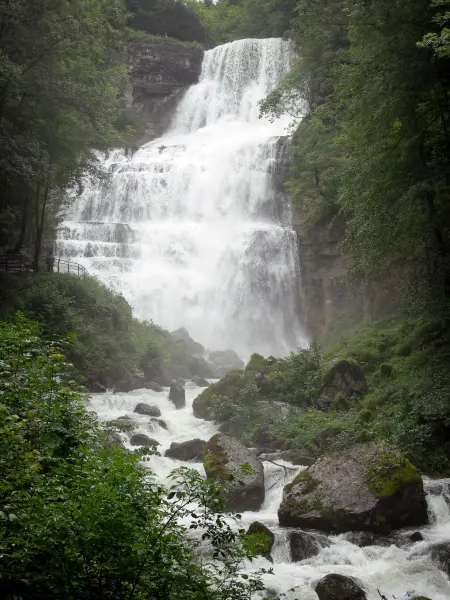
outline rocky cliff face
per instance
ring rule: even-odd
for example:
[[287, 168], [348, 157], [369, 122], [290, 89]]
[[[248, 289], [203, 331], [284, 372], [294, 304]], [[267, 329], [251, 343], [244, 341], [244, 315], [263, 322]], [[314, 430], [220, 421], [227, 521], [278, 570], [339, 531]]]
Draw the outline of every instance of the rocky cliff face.
[[166, 131], [180, 99], [187, 88], [198, 81], [201, 70], [203, 55], [203, 50], [199, 48], [164, 42], [157, 42], [149, 40], [139, 40], [130, 42], [128, 50], [127, 68], [130, 82], [126, 93], [128, 104], [134, 114], [143, 119], [144, 127], [144, 132], [135, 142], [137, 147], [160, 136]]
[[[387, 274], [367, 284], [352, 282], [346, 276], [351, 258], [338, 247], [345, 233], [346, 222], [341, 216], [334, 214], [326, 215], [314, 224], [306, 223], [305, 219], [298, 207], [292, 206], [292, 223], [297, 235], [297, 240], [301, 282], [299, 293], [298, 311], [303, 317], [305, 330], [319, 342], [327, 344], [345, 330], [351, 329], [363, 318], [374, 319], [383, 317], [393, 312], [397, 307], [400, 293], [398, 272]], [[275, 198], [278, 212], [281, 206], [286, 206], [286, 195], [285, 184], [289, 177], [290, 161], [289, 138], [280, 138], [272, 182], [276, 192]]]
[[346, 276], [351, 258], [338, 248], [345, 232], [345, 221], [340, 215], [328, 215], [313, 224], [306, 224], [298, 209], [294, 209], [293, 224], [297, 234], [301, 279], [300, 303], [307, 331], [320, 342], [329, 343], [343, 331], [355, 327], [362, 318], [373, 319], [381, 318], [390, 314], [397, 308], [400, 296], [400, 280], [398, 272], [388, 273], [368, 283], [351, 282]]

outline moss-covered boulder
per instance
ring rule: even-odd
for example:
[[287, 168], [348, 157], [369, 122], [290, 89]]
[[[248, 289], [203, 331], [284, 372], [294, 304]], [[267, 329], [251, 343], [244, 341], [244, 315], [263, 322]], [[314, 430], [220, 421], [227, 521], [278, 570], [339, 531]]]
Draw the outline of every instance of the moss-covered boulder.
[[325, 398], [329, 398], [332, 402], [338, 394], [340, 398], [350, 395], [364, 393], [367, 389], [367, 384], [365, 376], [362, 370], [357, 364], [345, 360], [341, 360], [332, 366], [325, 375], [323, 379], [323, 386], [320, 393], [320, 397]]
[[207, 477], [229, 482], [226, 502], [228, 507], [237, 511], [258, 510], [261, 506], [265, 498], [264, 477], [264, 469], [261, 461], [242, 444], [233, 437], [220, 433], [213, 436], [205, 445], [203, 456], [203, 463]]
[[216, 416], [214, 409], [214, 398], [225, 397], [231, 399], [238, 398], [240, 391], [253, 379], [253, 374], [247, 374], [242, 370], [239, 369], [230, 371], [221, 379], [204, 390], [194, 399], [193, 406], [194, 417], [209, 420], [214, 420]]
[[422, 479], [416, 468], [402, 455], [394, 449], [384, 444], [360, 444], [344, 452], [327, 455], [320, 459], [312, 466], [298, 474], [294, 480], [284, 488], [283, 497], [278, 513], [280, 525], [310, 528], [330, 532], [344, 532], [353, 530], [383, 532], [400, 527], [422, 525], [428, 523], [427, 510]]

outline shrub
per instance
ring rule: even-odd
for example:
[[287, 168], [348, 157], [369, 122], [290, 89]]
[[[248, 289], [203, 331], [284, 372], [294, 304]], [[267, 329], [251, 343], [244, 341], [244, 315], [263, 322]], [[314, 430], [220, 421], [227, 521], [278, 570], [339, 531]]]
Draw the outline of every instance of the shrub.
[[73, 363], [82, 382], [88, 384], [91, 379], [109, 387], [109, 382], [116, 382], [136, 371], [144, 371], [149, 377], [164, 373], [174, 376], [190, 376], [190, 356], [170, 339], [169, 334], [151, 322], [141, 322], [133, 317], [131, 307], [123, 297], [92, 278], [83, 279], [66, 274], [2, 276], [0, 283], [0, 318], [11, 318], [19, 308], [27, 317], [43, 323], [43, 332], [50, 338], [75, 332], [72, 345], [68, 351], [68, 357]]
[[[56, 597], [71, 600], [137, 600], [148, 598], [231, 600], [249, 599], [255, 591], [263, 589], [258, 572], [243, 579], [239, 573], [243, 559], [251, 555], [244, 545], [244, 532], [235, 534], [228, 523], [232, 515], [215, 514], [223, 502], [223, 485], [211, 480], [203, 480], [199, 473], [184, 468], [174, 472], [168, 489], [159, 484], [140, 463], [150, 451], [129, 452], [119, 446], [105, 448], [103, 432], [87, 412], [75, 383], [68, 378], [60, 341], [46, 341], [39, 326], [19, 315], [14, 323], [0, 323], [0, 518], [0, 553], [2, 557], [0, 580], [2, 598], [32, 600]], [[187, 533], [198, 529], [203, 541]], [[200, 560], [200, 543], [207, 545]]]

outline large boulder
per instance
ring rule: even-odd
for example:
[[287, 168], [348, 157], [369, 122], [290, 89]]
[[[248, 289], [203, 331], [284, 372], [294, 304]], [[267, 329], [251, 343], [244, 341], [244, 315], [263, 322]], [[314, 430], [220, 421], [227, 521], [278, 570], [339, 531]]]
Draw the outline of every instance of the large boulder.
[[185, 389], [181, 384], [177, 383], [173, 383], [170, 387], [169, 395], [169, 399], [174, 403], [177, 410], [184, 408], [186, 404], [185, 397]]
[[138, 403], [133, 412], [139, 414], [148, 416], [153, 417], [159, 417], [161, 416], [161, 412], [159, 408], [145, 403]]
[[203, 452], [206, 442], [200, 439], [194, 439], [189, 441], [177, 443], [173, 442], [168, 450], [166, 450], [165, 455], [167, 457], [184, 461], [202, 462], [203, 458]]
[[160, 443], [156, 440], [144, 434], [139, 433], [133, 435], [130, 440], [130, 444], [134, 446], [147, 446], [156, 447], [160, 445]]
[[256, 521], [251, 523], [246, 533], [250, 535], [254, 536], [254, 544], [256, 553], [271, 561], [271, 553], [275, 540], [275, 536], [269, 528], [259, 521]]
[[230, 349], [210, 352], [208, 360], [213, 368], [216, 376], [220, 378], [225, 376], [230, 370], [237, 369], [244, 369], [245, 364], [239, 357], [235, 351]]
[[294, 530], [289, 533], [289, 540], [292, 562], [298, 562], [312, 557], [317, 555], [323, 547], [331, 546], [325, 536], [321, 536], [309, 533], [299, 530]]
[[323, 386], [320, 393], [320, 397], [318, 401], [319, 408], [325, 408], [335, 400], [340, 397], [345, 397], [351, 395], [364, 393], [367, 389], [367, 384], [365, 376], [359, 366], [346, 360], [341, 360], [332, 366], [325, 375], [323, 379]]
[[386, 444], [358, 444], [349, 450], [324, 456], [313, 465], [296, 476], [293, 481], [284, 488], [282, 501], [278, 513], [280, 525], [320, 530], [328, 532], [345, 532], [353, 530], [364, 530], [383, 533], [392, 529], [409, 526], [423, 525], [428, 522], [427, 509], [422, 479], [416, 468], [402, 455]]
[[229, 480], [230, 474], [235, 478], [229, 482], [226, 502], [228, 507], [237, 511], [258, 510], [261, 506], [265, 498], [264, 477], [264, 469], [261, 461], [241, 443], [235, 439], [227, 435], [220, 433], [213, 436], [205, 445], [203, 457], [203, 463], [207, 477], [225, 481]]
[[320, 600], [366, 600], [367, 596], [363, 590], [353, 578], [338, 574], [329, 574], [322, 578], [316, 585], [315, 590]]

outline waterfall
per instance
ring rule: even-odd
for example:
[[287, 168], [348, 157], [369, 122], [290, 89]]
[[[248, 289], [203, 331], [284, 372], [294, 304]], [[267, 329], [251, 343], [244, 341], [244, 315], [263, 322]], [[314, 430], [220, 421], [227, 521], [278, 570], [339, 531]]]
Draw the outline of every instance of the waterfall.
[[110, 177], [100, 185], [88, 186], [72, 205], [71, 213], [59, 228], [56, 253], [82, 264], [102, 281], [122, 293], [131, 304], [138, 318], [150, 319], [170, 330], [185, 326], [192, 336], [211, 350], [231, 347], [244, 357], [255, 351], [265, 354], [283, 355], [306, 343], [299, 323], [297, 306], [299, 275], [295, 233], [290, 225], [290, 208], [286, 199], [273, 184], [280, 144], [289, 123], [286, 119], [270, 120], [259, 118], [259, 101], [271, 91], [289, 67], [292, 53], [291, 43], [279, 39], [241, 40], [205, 52], [199, 83], [188, 90], [181, 102], [168, 133], [143, 146], [130, 158], [122, 151], [114, 151], [103, 163]]

